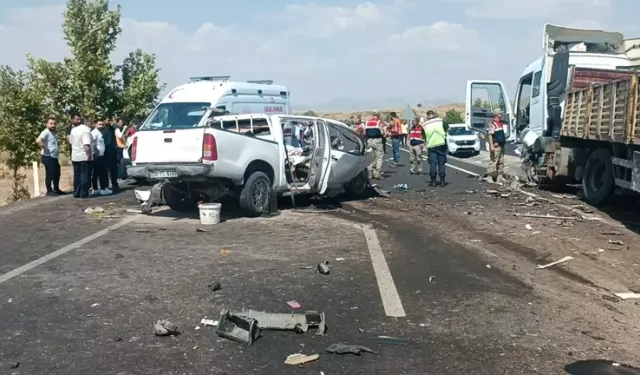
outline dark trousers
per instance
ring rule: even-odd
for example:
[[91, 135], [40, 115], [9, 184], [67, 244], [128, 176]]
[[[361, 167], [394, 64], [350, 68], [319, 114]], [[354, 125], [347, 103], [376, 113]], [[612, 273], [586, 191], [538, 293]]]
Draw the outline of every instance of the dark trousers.
[[104, 159], [104, 165], [106, 170], [108, 174], [108, 178], [111, 182], [111, 187], [114, 192], [118, 190], [118, 163], [119, 165], [118, 155], [116, 150], [109, 150], [109, 152], [105, 152]]
[[109, 187], [108, 171], [106, 169], [104, 156], [98, 156], [91, 162], [92, 170], [91, 182], [93, 190], [105, 189]]
[[429, 174], [431, 179], [431, 181], [435, 181], [438, 175], [443, 182], [446, 175], [446, 165], [447, 147], [445, 143], [444, 145], [433, 147], [428, 149], [428, 161], [430, 166], [430, 170]]
[[383, 151], [383, 153], [386, 154], [387, 148], [386, 139], [384, 136], [382, 139]]
[[74, 183], [74, 190], [73, 194], [75, 198], [87, 198], [89, 194], [90, 176], [90, 162], [86, 161], [80, 162], [73, 161], [72, 164], [73, 164], [74, 178], [73, 185]]
[[59, 186], [61, 171], [59, 162], [58, 158], [56, 158], [49, 156], [42, 156], [42, 163], [45, 169], [45, 183], [47, 192], [59, 192], [60, 190]]

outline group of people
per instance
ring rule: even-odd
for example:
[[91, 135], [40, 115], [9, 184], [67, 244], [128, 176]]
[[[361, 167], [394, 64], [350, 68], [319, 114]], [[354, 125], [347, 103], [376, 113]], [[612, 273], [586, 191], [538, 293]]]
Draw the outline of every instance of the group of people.
[[[388, 137], [391, 141], [392, 153], [392, 167], [398, 167], [401, 144], [406, 146], [407, 139], [410, 150], [410, 174], [422, 174], [422, 156], [425, 149], [427, 150], [427, 158], [430, 168], [429, 175], [430, 179], [429, 186], [446, 186], [447, 143], [446, 143], [448, 127], [441, 118], [437, 117], [434, 111], [428, 110], [426, 121], [417, 117], [413, 119], [410, 129], [406, 129], [406, 121], [400, 120], [395, 112], [391, 113], [392, 122], [388, 125], [382, 121], [378, 112], [364, 124], [360, 119], [356, 120], [356, 133], [364, 139], [373, 152], [373, 160], [369, 168], [369, 178], [374, 179], [382, 179], [382, 167], [386, 150], [386, 141]], [[501, 112], [498, 108], [494, 113], [494, 117], [488, 127], [488, 139], [491, 159], [488, 169], [489, 176], [496, 182], [503, 183], [503, 166], [505, 138]]]
[[[120, 119], [113, 120], [100, 118], [92, 121], [74, 115], [70, 126], [66, 133], [66, 139], [71, 148], [71, 159], [73, 167], [73, 197], [78, 198], [86, 198], [90, 196], [110, 195], [118, 192], [119, 163], [121, 162], [126, 144], [126, 139], [135, 133], [136, 125], [133, 121], [129, 127], [124, 126], [124, 121]], [[42, 163], [45, 169], [45, 178], [46, 194], [51, 197], [67, 193], [60, 189], [60, 174], [59, 151], [55, 117], [50, 117], [46, 120], [45, 128], [35, 140], [41, 149]]]

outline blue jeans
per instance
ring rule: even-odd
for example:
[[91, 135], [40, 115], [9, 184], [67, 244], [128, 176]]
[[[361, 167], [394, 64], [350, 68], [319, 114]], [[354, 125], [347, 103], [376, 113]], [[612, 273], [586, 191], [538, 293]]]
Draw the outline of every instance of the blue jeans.
[[437, 176], [439, 176], [441, 181], [444, 181], [446, 174], [446, 164], [447, 148], [446, 144], [439, 146], [433, 147], [428, 149], [428, 160], [430, 167], [430, 171], [429, 173], [431, 181], [435, 181]]
[[399, 137], [395, 137], [391, 139], [392, 147], [393, 160], [396, 164], [397, 163], [399, 162], [400, 152], [400, 141], [401, 141]]

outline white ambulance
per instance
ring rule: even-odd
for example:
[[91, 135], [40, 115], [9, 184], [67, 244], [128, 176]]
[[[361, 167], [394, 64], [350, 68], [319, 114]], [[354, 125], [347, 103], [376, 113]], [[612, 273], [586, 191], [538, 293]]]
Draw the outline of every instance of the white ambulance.
[[[170, 91], [162, 100], [138, 130], [171, 129], [176, 130], [196, 127], [202, 120], [208, 108], [213, 108], [222, 114], [238, 114], [261, 113], [270, 115], [291, 114], [290, 93], [287, 87], [283, 85], [276, 85], [270, 80], [231, 81], [229, 76], [203, 76], [201, 77], [192, 77], [188, 83], [179, 86]], [[129, 147], [123, 154], [121, 171], [126, 171], [127, 166], [131, 165]], [[121, 178], [127, 178], [126, 172], [121, 172]], [[131, 138], [128, 144], [133, 143]]]

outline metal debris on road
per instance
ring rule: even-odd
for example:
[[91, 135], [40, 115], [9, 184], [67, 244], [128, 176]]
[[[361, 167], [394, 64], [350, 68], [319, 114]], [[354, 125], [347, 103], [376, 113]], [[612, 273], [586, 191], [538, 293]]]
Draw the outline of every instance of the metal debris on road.
[[213, 292], [217, 291], [221, 289], [221, 284], [220, 282], [216, 280], [217, 281], [212, 281], [211, 283], [207, 284], [208, 289]]
[[202, 318], [200, 322], [200, 325], [207, 326], [216, 327], [219, 325], [219, 321], [217, 320], [209, 319], [205, 317], [206, 318]]
[[206, 229], [200, 228], [198, 228], [197, 227], [196, 232], [204, 233], [205, 232], [210, 232]]
[[219, 321], [216, 332], [218, 336], [250, 345], [260, 337], [260, 329], [258, 325], [258, 321], [256, 319], [246, 316], [236, 314], [226, 311], [222, 315]]
[[148, 233], [151, 231], [148, 229], [137, 229], [136, 232], [139, 233]]
[[288, 356], [284, 363], [290, 365], [299, 365], [318, 360], [319, 359], [319, 355], [318, 354], [310, 355], [306, 355], [299, 353], [295, 353], [297, 354], [292, 354]]
[[138, 209], [126, 209], [125, 211], [126, 213], [141, 214], [142, 212], [142, 210]]
[[154, 334], [157, 336], [166, 336], [175, 335], [179, 334], [178, 327], [177, 325], [165, 319], [166, 320], [158, 320], [154, 326]]
[[429, 283], [433, 283], [433, 281], [435, 278], [435, 276], [429, 276], [428, 281]]
[[376, 186], [372, 186], [375, 192], [381, 197], [385, 198], [389, 198], [390, 196], [390, 192], [385, 190], [383, 190]]
[[625, 292], [621, 293], [615, 293], [613, 294], [623, 300], [632, 299], [640, 299], [640, 293], [628, 292]]
[[328, 261], [324, 261], [324, 262], [318, 264], [317, 267], [318, 272], [324, 275], [326, 275], [330, 274], [330, 270], [328, 265], [329, 263]]
[[238, 312], [224, 311], [220, 320], [221, 325], [225, 317], [238, 317], [255, 320], [261, 330], [286, 330], [293, 331], [297, 333], [305, 333], [311, 328], [317, 328], [316, 335], [324, 335], [326, 331], [325, 316], [324, 312], [320, 313], [311, 310], [304, 313], [271, 313], [253, 310], [243, 310]]
[[534, 218], [545, 219], [549, 219], [570, 220], [580, 220], [580, 218], [574, 217], [568, 217], [549, 215], [550, 214], [545, 215], [531, 214], [526, 214], [514, 213], [514, 216], [519, 217]]
[[105, 212], [104, 208], [100, 207], [90, 207], [86, 209], [85, 208], [84, 213], [89, 214], [94, 214], [103, 213]]
[[624, 243], [620, 240], [608, 240], [608, 243], [614, 245], [624, 245]]
[[568, 261], [574, 259], [574, 258], [570, 256], [566, 256], [558, 260], [544, 265], [540, 265], [536, 266], [536, 269], [543, 269], [551, 267]]
[[409, 189], [408, 185], [406, 184], [398, 184], [393, 186], [393, 189], [400, 191], [408, 191]]
[[382, 344], [401, 345], [407, 345], [411, 342], [410, 341], [405, 339], [389, 336], [378, 336], [378, 342]]
[[18, 369], [20, 365], [21, 362], [17, 361], [19, 362], [16, 362], [11, 365], [10, 364], [10, 369]]
[[530, 224], [526, 224], [525, 227], [527, 230], [531, 230], [533, 229], [531, 225]]
[[313, 269], [313, 266], [303, 266], [299, 268], [305, 270], [309, 270]]
[[359, 355], [363, 352], [371, 353], [376, 355], [377, 353], [370, 349], [364, 346], [360, 345], [349, 345], [341, 343], [336, 343], [327, 347], [326, 351], [333, 354], [350, 354]]
[[300, 309], [302, 306], [297, 301], [293, 300], [291, 301], [287, 301], [286, 304], [289, 308], [294, 309]]
[[346, 258], [339, 257], [334, 260], [339, 261], [344, 261], [345, 259]]

